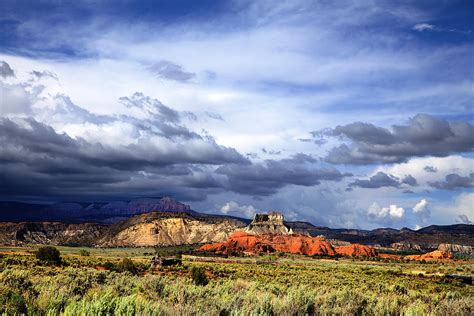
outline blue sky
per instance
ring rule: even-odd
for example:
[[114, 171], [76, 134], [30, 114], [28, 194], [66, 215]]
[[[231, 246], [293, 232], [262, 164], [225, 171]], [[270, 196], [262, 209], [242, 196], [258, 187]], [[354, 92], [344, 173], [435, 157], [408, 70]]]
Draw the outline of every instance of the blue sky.
[[473, 5], [471, 1], [328, 1], [55, 1], [3, 1], [0, 22], [0, 72], [2, 131], [0, 156], [7, 189], [0, 191], [3, 200], [105, 200], [143, 196], [171, 195], [190, 204], [195, 210], [251, 217], [255, 212], [278, 209], [289, 218], [335, 227], [409, 227], [466, 222], [474, 219], [473, 106]]

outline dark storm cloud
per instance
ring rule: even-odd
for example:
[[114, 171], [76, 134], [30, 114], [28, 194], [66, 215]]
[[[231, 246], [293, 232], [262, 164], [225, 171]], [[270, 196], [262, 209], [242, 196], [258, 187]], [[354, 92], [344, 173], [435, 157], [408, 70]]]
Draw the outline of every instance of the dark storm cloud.
[[353, 182], [348, 185], [351, 187], [357, 187], [375, 189], [383, 187], [393, 187], [398, 188], [404, 184], [411, 186], [417, 186], [418, 184], [416, 179], [412, 175], [407, 175], [401, 180], [393, 175], [387, 174], [383, 172], [378, 172], [368, 179], [357, 179]]
[[352, 140], [352, 141], [372, 144], [385, 145], [394, 143], [395, 139], [393, 135], [386, 129], [378, 127], [367, 123], [358, 122], [350, 124], [343, 126], [338, 126], [331, 131], [330, 133], [335, 136], [345, 136]]
[[470, 175], [468, 176], [461, 176], [455, 173], [451, 174], [448, 174], [443, 181], [430, 182], [429, 185], [433, 187], [438, 189], [451, 190], [467, 188], [473, 188], [474, 186], [474, 173], [470, 173]]
[[10, 66], [9, 64], [4, 61], [0, 61], [0, 77], [6, 78], [9, 77], [14, 77], [15, 75], [13, 70]]
[[[47, 198], [99, 197], [157, 195], [170, 195], [187, 200], [205, 199], [207, 194], [222, 190], [223, 176], [214, 174], [215, 166], [228, 163], [237, 164], [250, 164], [249, 160], [232, 148], [218, 145], [213, 137], [208, 134], [200, 135], [188, 129], [181, 120], [187, 118], [194, 113], [176, 111], [157, 100], [138, 92], [132, 95], [120, 98], [120, 102], [139, 116], [123, 115], [96, 115], [74, 104], [67, 95], [58, 95], [50, 97], [55, 107], [43, 108], [38, 116], [46, 119], [50, 123], [41, 122], [33, 118], [0, 118], [0, 171], [2, 183], [0, 190], [2, 199]], [[104, 137], [91, 140], [79, 137], [74, 138], [64, 133], [57, 132], [51, 125], [56, 122], [61, 126], [70, 124], [84, 127], [93, 126], [92, 132], [104, 128]], [[124, 126], [127, 131], [124, 135], [134, 138], [134, 142], [114, 143], [109, 141], [107, 133], [121, 133]], [[30, 93], [22, 115], [29, 114], [37, 94]], [[34, 71], [32, 75], [39, 79], [45, 76], [54, 76], [49, 73]], [[16, 109], [18, 105], [15, 99], [10, 98], [5, 101]]]
[[386, 163], [398, 163], [406, 161], [411, 157], [435, 156], [442, 157], [455, 153], [468, 152], [474, 150], [474, 126], [468, 122], [453, 122], [440, 119], [424, 114], [419, 114], [409, 120], [407, 125], [393, 125], [391, 130], [366, 123], [358, 122], [319, 132], [313, 132], [318, 138], [322, 133], [327, 137], [338, 137], [343, 140], [351, 141], [331, 149], [325, 159], [328, 162], [336, 164], [363, 164]]
[[348, 185], [352, 187], [370, 188], [372, 189], [384, 187], [394, 187], [398, 188], [400, 185], [399, 179], [391, 175], [388, 175], [383, 172], [378, 172], [373, 176], [368, 179], [357, 179], [353, 182]]
[[195, 77], [196, 75], [193, 73], [184, 71], [182, 66], [166, 60], [162, 60], [154, 64], [148, 68], [151, 72], [155, 74], [159, 77], [165, 79], [172, 80], [180, 82], [186, 82]]
[[303, 154], [297, 154], [291, 158], [278, 160], [265, 160], [263, 163], [243, 165], [228, 164], [220, 167], [215, 171], [219, 174], [225, 175], [228, 179], [226, 188], [234, 192], [251, 195], [258, 195], [262, 196], [274, 194], [279, 189], [287, 185], [291, 185], [312, 186], [320, 184], [321, 181], [339, 181], [352, 174], [344, 174], [333, 168], [316, 168], [314, 164], [318, 161], [310, 156]]
[[404, 177], [401, 182], [402, 184], [406, 184], [412, 186], [416, 186], [418, 185], [417, 181], [413, 176], [409, 175], [408, 175]]
[[[93, 143], [81, 138], [73, 138], [66, 134], [56, 132], [53, 127], [30, 118], [13, 120], [4, 118], [0, 120], [0, 155], [2, 182], [0, 193], [3, 198], [20, 199], [29, 197], [62, 199], [93, 198], [128, 197], [164, 195], [170, 195], [183, 200], [204, 200], [208, 194], [230, 191], [255, 196], [267, 196], [288, 185], [316, 186], [322, 181], [338, 181], [352, 174], [343, 174], [334, 168], [318, 168], [319, 161], [310, 155], [298, 154], [289, 159], [275, 160], [267, 160], [262, 163], [253, 164], [233, 149], [217, 145], [211, 137], [195, 138], [191, 142], [199, 142], [199, 146], [188, 151], [185, 140], [169, 145], [157, 146], [147, 140], [142, 139], [131, 145], [113, 146], [103, 143]], [[212, 165], [218, 165], [217, 171]]]
[[186, 148], [186, 142], [180, 144], [167, 142], [160, 146], [154, 144], [148, 139], [140, 139], [134, 144], [119, 146], [112, 146], [100, 143], [90, 143], [82, 139], [73, 139], [65, 134], [59, 134], [51, 127], [31, 119], [20, 120], [25, 126], [8, 119], [0, 119], [0, 139], [4, 148], [18, 148], [33, 153], [39, 153], [47, 155], [76, 158], [97, 166], [112, 166], [117, 169], [139, 169], [145, 167], [162, 166], [185, 163], [211, 164], [234, 163], [245, 163], [249, 162], [234, 149], [217, 145], [213, 139], [196, 136], [194, 141], [201, 142], [197, 146]]
[[[221, 181], [222, 176], [212, 174], [211, 164], [238, 163], [249, 163], [234, 150], [219, 146], [214, 143], [206, 150], [202, 152], [195, 150], [189, 155], [183, 147], [172, 153], [159, 152], [153, 145], [112, 147], [99, 143], [93, 144], [81, 139], [74, 139], [65, 134], [59, 134], [51, 127], [31, 119], [15, 122], [8, 119], [0, 119], [0, 171], [2, 175], [2, 184], [0, 192], [3, 198], [16, 198], [28, 196], [46, 196], [58, 198], [116, 196], [170, 195], [187, 200], [205, 199], [208, 194], [222, 188]], [[202, 138], [203, 146], [209, 141]], [[164, 156], [173, 153], [168, 158]]]

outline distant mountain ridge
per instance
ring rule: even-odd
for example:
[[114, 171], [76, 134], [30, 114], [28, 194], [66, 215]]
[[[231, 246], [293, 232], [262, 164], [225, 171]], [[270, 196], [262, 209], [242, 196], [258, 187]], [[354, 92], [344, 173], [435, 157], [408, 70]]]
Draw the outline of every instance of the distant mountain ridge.
[[8, 221], [12, 222], [27, 221], [53, 221], [76, 222], [89, 222], [110, 223], [117, 222], [136, 215], [156, 211], [182, 213], [197, 214], [197, 212], [191, 210], [190, 206], [177, 201], [169, 197], [164, 197], [160, 198], [139, 198], [125, 201], [95, 202], [88, 203], [70, 202], [57, 203], [45, 205], [16, 202], [0, 202], [0, 221]]
[[[251, 222], [249, 219], [220, 215], [205, 214], [194, 211], [187, 205], [168, 197], [161, 198], [142, 198], [125, 201], [81, 203], [59, 203], [48, 205], [33, 204], [14, 202], [0, 202], [0, 244], [9, 245], [27, 243], [40, 243], [115, 246], [149, 245], [154, 244], [171, 245], [187, 243], [215, 242], [229, 235], [233, 229], [243, 228]], [[398, 229], [382, 228], [371, 230], [347, 229], [336, 229], [315, 225], [302, 221], [290, 222], [278, 217], [265, 216], [247, 227], [250, 232], [259, 233], [293, 233], [314, 236], [324, 235], [328, 239], [345, 242], [410, 251], [429, 250], [437, 249], [440, 244], [448, 244], [451, 249], [466, 249], [461, 246], [474, 247], [474, 225], [461, 224], [449, 225], [432, 225], [415, 231], [407, 228]], [[145, 241], [139, 240], [142, 235]]]
[[402, 250], [424, 249], [427, 250], [437, 249], [438, 245], [444, 243], [458, 245], [474, 246], [474, 225], [464, 224], [442, 225], [432, 225], [415, 231], [407, 228], [398, 229], [388, 228], [380, 228], [372, 230], [344, 229], [334, 229], [326, 227], [320, 227], [304, 222], [285, 222], [295, 233], [309, 233], [311, 236], [324, 235], [326, 238], [367, 245], [395, 248]]

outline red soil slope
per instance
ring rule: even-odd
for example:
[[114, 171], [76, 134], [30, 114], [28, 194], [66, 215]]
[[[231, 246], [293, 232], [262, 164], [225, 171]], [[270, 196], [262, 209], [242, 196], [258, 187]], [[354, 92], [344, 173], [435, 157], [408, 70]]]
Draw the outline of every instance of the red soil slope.
[[358, 244], [350, 244], [352, 245], [342, 246], [336, 247], [336, 253], [343, 256], [353, 256], [357, 257], [361, 256], [372, 257], [377, 257], [378, 253], [376, 249], [372, 247], [365, 246]]
[[203, 245], [199, 250], [210, 251], [214, 251], [218, 253], [229, 254], [240, 253], [253, 254], [260, 253], [283, 252], [308, 255], [323, 255], [334, 256], [338, 254], [349, 256], [377, 256], [377, 252], [374, 248], [356, 244], [347, 246], [338, 247], [334, 248], [326, 239], [319, 237], [311, 237], [303, 235], [287, 235], [277, 234], [251, 235], [244, 232], [236, 232], [230, 236], [227, 241], [220, 243]]
[[435, 251], [420, 255], [409, 255], [404, 257], [405, 259], [416, 260], [420, 261], [423, 260], [427, 261], [440, 260], [450, 260], [454, 259], [454, 256], [452, 252], [444, 252], [439, 250], [435, 250]]

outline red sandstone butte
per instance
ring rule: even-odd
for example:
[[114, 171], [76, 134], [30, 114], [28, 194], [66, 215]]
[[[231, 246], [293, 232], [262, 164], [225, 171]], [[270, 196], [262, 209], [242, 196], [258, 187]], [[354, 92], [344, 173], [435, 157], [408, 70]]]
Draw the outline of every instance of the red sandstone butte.
[[377, 257], [387, 259], [400, 259], [402, 258], [421, 261], [422, 260], [430, 261], [437, 260], [452, 260], [454, 257], [452, 252], [445, 252], [437, 250], [432, 252], [420, 255], [411, 255], [403, 257], [399, 255], [389, 254], [379, 254], [375, 248], [358, 244], [352, 244], [344, 246], [333, 247], [324, 237], [310, 237], [305, 235], [293, 234], [289, 235], [279, 234], [270, 234], [254, 235], [240, 231], [236, 231], [225, 242], [203, 245], [197, 250], [206, 251], [213, 251], [217, 253], [228, 254], [239, 254], [237, 253], [251, 254], [281, 252], [308, 255], [321, 255], [336, 256], [334, 255], [361, 257]]
[[238, 253], [255, 254], [260, 253], [283, 252], [296, 254], [313, 255], [323, 255], [334, 256], [338, 254], [346, 256], [361, 256], [376, 257], [378, 252], [372, 247], [364, 246], [357, 244], [339, 247], [334, 248], [325, 238], [319, 237], [311, 237], [304, 235], [292, 234], [294, 235], [273, 234], [253, 235], [243, 232], [236, 232], [231, 235], [227, 241], [221, 243], [209, 244], [204, 245], [198, 250], [210, 251], [214, 251], [218, 253], [229, 254]]

